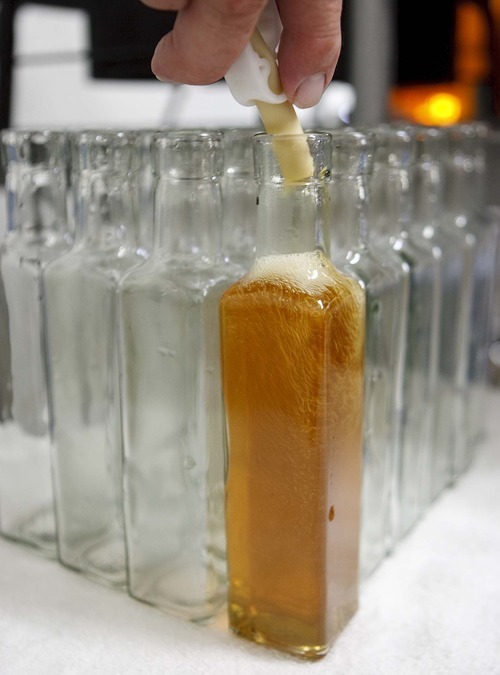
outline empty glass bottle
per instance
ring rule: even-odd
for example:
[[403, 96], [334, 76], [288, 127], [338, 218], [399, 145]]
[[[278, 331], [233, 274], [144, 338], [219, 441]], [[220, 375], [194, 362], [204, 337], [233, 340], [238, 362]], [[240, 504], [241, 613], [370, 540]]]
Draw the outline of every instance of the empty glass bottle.
[[223, 207], [223, 237], [222, 244], [224, 256], [229, 260], [240, 265], [245, 272], [251, 267], [255, 257], [255, 243], [257, 218], [256, 189], [254, 174], [252, 131], [243, 129], [224, 130], [224, 173], [222, 183]]
[[2, 342], [1, 367], [2, 371], [0, 419], [0, 530], [3, 535], [29, 544], [51, 554], [55, 553], [55, 526], [50, 458], [49, 427], [41, 299], [41, 274], [46, 264], [70, 248], [66, 208], [66, 136], [60, 132], [3, 130], [1, 137], [6, 179], [9, 231], [2, 245], [0, 255], [1, 282], [0, 289], [0, 338]]
[[377, 201], [373, 226], [377, 232], [384, 233], [393, 249], [410, 268], [410, 283], [405, 364], [403, 378], [403, 413], [401, 450], [399, 472], [399, 528], [399, 536], [404, 535], [415, 523], [423, 511], [421, 496], [425, 479], [425, 463], [432, 441], [439, 342], [441, 283], [439, 263], [430, 246], [422, 246], [414, 242], [410, 236], [414, 213], [412, 173], [415, 159], [415, 140], [408, 130], [397, 128], [383, 127], [376, 130], [376, 150], [372, 189]]
[[[256, 260], [247, 275], [224, 294], [221, 303], [222, 368], [227, 427], [226, 521], [229, 581], [229, 624], [234, 632], [255, 641], [310, 658], [322, 656], [356, 609], [361, 473], [361, 435], [364, 333], [364, 295], [359, 283], [336, 269], [329, 260], [327, 180], [331, 171], [331, 138], [326, 134], [269, 137], [263, 134], [255, 137], [256, 174], [259, 194]], [[293, 182], [283, 177], [295, 171], [295, 159], [298, 166], [307, 166], [312, 159], [311, 174]]]
[[116, 303], [118, 282], [125, 272], [142, 260], [138, 252], [138, 187], [139, 155], [136, 135], [131, 132], [94, 131], [73, 134], [71, 141], [73, 169], [76, 179], [79, 218], [76, 243], [72, 250], [48, 267], [43, 274], [52, 424], [51, 436], [58, 530], [58, 549], [60, 560], [66, 565], [109, 585], [122, 586], [126, 583], [125, 550], [122, 502], [122, 443], [117, 346], [117, 324]]
[[147, 262], [124, 279], [120, 286], [125, 465], [124, 470], [126, 527], [130, 594], [166, 611], [191, 620], [208, 620], [221, 607], [225, 596], [224, 477], [223, 422], [218, 321], [218, 301], [229, 283], [227, 272], [234, 268], [225, 264], [221, 255], [221, 207], [222, 141], [219, 133], [177, 131], [155, 134], [152, 147], [155, 178], [155, 247]]
[[334, 263], [359, 278], [365, 291], [366, 316], [363, 439], [363, 473], [360, 566], [362, 578], [368, 576], [381, 561], [392, 545], [394, 527], [392, 506], [394, 479], [400, 451], [401, 402], [406, 336], [409, 284], [409, 268], [389, 247], [375, 246], [369, 241], [368, 226], [369, 215], [368, 184], [373, 162], [373, 144], [370, 136], [354, 131], [333, 132], [333, 179], [331, 183], [331, 256]]
[[482, 412], [484, 408], [484, 390], [486, 379], [487, 355], [489, 343], [491, 296], [495, 271], [495, 232], [481, 216], [482, 198], [482, 175], [484, 171], [484, 126], [480, 123], [455, 125], [447, 130], [448, 148], [445, 159], [445, 186], [446, 226], [453, 231], [459, 231], [468, 242], [472, 269], [472, 296], [469, 352], [466, 366], [469, 387], [467, 409], [465, 442], [455, 450], [451, 475], [455, 478], [465, 470], [472, 459], [475, 448], [482, 435]]
[[445, 137], [442, 129], [416, 128], [415, 138], [416, 148], [416, 161], [414, 171], [414, 186], [415, 208], [411, 232], [412, 240], [424, 247], [429, 245], [441, 269], [440, 336], [433, 441], [427, 448], [422, 486], [422, 508], [427, 507], [431, 502], [451, 481], [454, 455], [463, 456], [466, 440], [467, 378], [466, 367], [469, 347], [472, 272], [472, 251], [466, 234], [457, 228], [453, 229], [444, 227], [443, 174], [443, 158], [445, 154]]

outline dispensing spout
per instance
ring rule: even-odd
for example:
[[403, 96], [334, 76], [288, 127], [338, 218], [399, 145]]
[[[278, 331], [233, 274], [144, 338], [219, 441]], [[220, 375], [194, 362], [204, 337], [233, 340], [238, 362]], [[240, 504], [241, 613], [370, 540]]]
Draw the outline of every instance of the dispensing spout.
[[262, 14], [247, 46], [230, 68], [225, 78], [233, 97], [242, 105], [257, 105], [266, 133], [276, 135], [302, 135], [291, 143], [280, 143], [275, 145], [275, 153], [286, 181], [291, 182], [301, 181], [313, 174], [313, 164], [307, 143], [303, 135], [303, 130], [293, 105], [287, 100], [282, 87], [276, 53], [282, 30], [281, 20], [274, 0], [270, 0]]

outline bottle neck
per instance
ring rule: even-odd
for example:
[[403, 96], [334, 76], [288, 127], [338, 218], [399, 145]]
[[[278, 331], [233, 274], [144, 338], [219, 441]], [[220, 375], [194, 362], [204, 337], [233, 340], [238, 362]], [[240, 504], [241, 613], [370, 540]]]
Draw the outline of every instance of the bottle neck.
[[330, 189], [332, 217], [332, 228], [331, 232], [332, 248], [336, 254], [344, 253], [367, 246], [368, 236], [368, 197], [366, 179], [364, 175], [360, 174], [343, 178], [339, 177], [333, 179]]
[[75, 187], [78, 194], [77, 211], [78, 236], [85, 245], [104, 252], [117, 252], [125, 249], [136, 250], [138, 246], [138, 177], [136, 173], [127, 175], [91, 171], [83, 173], [76, 177]]
[[305, 184], [271, 183], [263, 182], [258, 185], [256, 252], [258, 257], [270, 255], [293, 254], [308, 252], [320, 249], [329, 254], [328, 209], [329, 202], [327, 184], [320, 181]]
[[21, 164], [15, 164], [9, 167], [6, 178], [6, 195], [8, 210], [8, 229], [17, 231], [26, 241], [42, 244], [50, 240], [55, 240], [65, 237], [68, 233], [68, 222], [66, 205], [67, 191], [67, 183], [64, 169], [56, 170], [51, 170], [43, 168], [35, 168]]
[[455, 225], [459, 227], [465, 227], [469, 222], [471, 215], [478, 206], [477, 191], [477, 183], [473, 157], [465, 155], [457, 155], [450, 158], [446, 174], [445, 205], [448, 216]]
[[247, 266], [255, 256], [255, 242], [257, 223], [256, 187], [253, 175], [239, 174], [225, 175], [222, 186], [223, 200], [222, 249], [224, 257], [228, 260]]
[[379, 239], [387, 241], [391, 246], [402, 236], [408, 236], [412, 220], [412, 210], [413, 212], [410, 172], [406, 169], [395, 167], [375, 167], [371, 189], [372, 197], [371, 225], [373, 233]]
[[443, 208], [443, 198], [441, 168], [438, 162], [420, 162], [415, 168], [414, 175], [413, 188], [414, 202], [412, 223], [411, 227], [414, 232], [430, 237], [436, 232], [439, 227], [442, 216]]
[[221, 255], [222, 204], [220, 182], [218, 178], [211, 177], [194, 179], [166, 177], [161, 176], [156, 183], [154, 201], [155, 249], [165, 256], [178, 258], [216, 260]]

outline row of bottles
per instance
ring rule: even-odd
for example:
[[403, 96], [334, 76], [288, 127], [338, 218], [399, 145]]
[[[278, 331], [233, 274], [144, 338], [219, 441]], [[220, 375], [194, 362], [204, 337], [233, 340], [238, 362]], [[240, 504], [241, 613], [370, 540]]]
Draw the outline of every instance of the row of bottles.
[[373, 570], [439, 494], [468, 467], [481, 433], [480, 398], [484, 386], [498, 226], [487, 219], [480, 191], [485, 168], [482, 124], [443, 130], [392, 126], [307, 135], [312, 175], [297, 183], [286, 180], [280, 161], [292, 140], [257, 136], [242, 132], [2, 132], [9, 230], [0, 252], [0, 533], [58, 555], [61, 562], [107, 584], [127, 588], [133, 596], [191, 620], [209, 620], [225, 602], [227, 557], [230, 624], [237, 633], [298, 653], [318, 657], [357, 608], [358, 545], [362, 578]]

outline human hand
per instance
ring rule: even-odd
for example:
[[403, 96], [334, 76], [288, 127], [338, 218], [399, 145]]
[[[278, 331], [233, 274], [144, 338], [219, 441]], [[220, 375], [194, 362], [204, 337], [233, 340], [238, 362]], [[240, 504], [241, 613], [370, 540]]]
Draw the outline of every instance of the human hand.
[[[154, 9], [178, 11], [174, 27], [157, 45], [152, 62], [152, 70], [157, 77], [164, 81], [189, 84], [209, 84], [222, 78], [248, 42], [267, 0], [141, 0]], [[341, 40], [340, 20], [342, 0], [315, 0], [309, 3], [302, 0], [277, 0], [283, 28], [278, 54], [280, 73], [285, 94], [292, 103], [303, 109], [317, 104], [331, 79], [340, 54]]]

